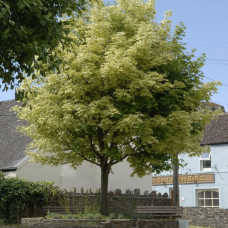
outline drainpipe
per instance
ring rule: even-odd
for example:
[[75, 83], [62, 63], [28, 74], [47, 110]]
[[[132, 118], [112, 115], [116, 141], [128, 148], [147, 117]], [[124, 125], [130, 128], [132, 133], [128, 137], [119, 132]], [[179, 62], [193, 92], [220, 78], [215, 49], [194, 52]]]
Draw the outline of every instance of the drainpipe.
[[179, 206], [179, 185], [178, 176], [179, 178], [178, 170], [179, 166], [178, 161], [178, 153], [176, 153], [176, 155], [173, 165], [173, 206]]

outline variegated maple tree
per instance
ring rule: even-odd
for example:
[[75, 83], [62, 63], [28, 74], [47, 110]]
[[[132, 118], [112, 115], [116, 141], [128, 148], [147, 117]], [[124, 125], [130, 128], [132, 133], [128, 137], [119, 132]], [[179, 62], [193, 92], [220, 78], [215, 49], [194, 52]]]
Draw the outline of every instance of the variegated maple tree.
[[100, 210], [101, 214], [107, 214], [107, 203], [108, 177], [112, 166], [126, 159], [133, 169], [133, 173], [141, 176], [151, 172], [164, 170], [170, 167], [169, 162], [178, 152], [199, 153], [204, 149], [199, 145], [205, 126], [216, 115], [201, 106], [202, 102], [208, 102], [212, 93], [216, 88], [216, 83], [202, 84], [203, 74], [200, 69], [203, 65], [204, 56], [195, 59], [194, 52], [186, 53], [182, 40], [184, 33], [184, 27], [181, 23], [172, 33], [169, 12], [161, 23], [155, 22], [155, 14], [154, 1], [132, 0], [118, 0], [116, 4], [107, 6], [100, 0], [93, 7], [86, 11], [80, 19], [75, 20], [74, 26], [70, 28], [72, 38], [74, 42], [70, 50], [58, 49], [64, 61], [60, 68], [60, 72], [49, 72], [46, 78], [39, 78], [37, 73], [36, 79], [27, 79], [20, 89], [26, 91], [27, 95], [23, 100], [25, 105], [17, 108], [19, 118], [28, 122], [22, 129], [32, 140], [29, 151], [34, 160], [43, 164], [50, 164], [55, 165], [68, 163], [76, 169], [84, 160], [99, 166], [101, 170], [101, 199]]

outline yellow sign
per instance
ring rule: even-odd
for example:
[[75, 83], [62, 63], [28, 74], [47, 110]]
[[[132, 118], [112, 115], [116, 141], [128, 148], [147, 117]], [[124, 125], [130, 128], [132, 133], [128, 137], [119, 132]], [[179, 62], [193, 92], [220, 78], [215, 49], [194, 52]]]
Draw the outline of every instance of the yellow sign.
[[[179, 175], [179, 184], [183, 184], [204, 183], [213, 183], [215, 182], [215, 178], [214, 174], [197, 174], [195, 175]], [[173, 176], [155, 176], [157, 177], [152, 177], [152, 185], [169, 185], [173, 184]]]

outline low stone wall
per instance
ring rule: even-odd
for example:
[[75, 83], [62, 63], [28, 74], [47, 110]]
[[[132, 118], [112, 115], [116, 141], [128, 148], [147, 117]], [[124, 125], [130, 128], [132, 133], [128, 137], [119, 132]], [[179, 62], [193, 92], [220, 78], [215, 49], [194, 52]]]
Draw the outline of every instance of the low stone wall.
[[109, 196], [109, 205], [108, 209], [110, 213], [119, 213], [117, 212], [126, 213], [132, 213], [137, 205], [144, 206], [170, 206], [171, 204], [171, 199], [170, 199], [167, 197], [161, 197], [141, 196], [130, 196], [122, 195], [120, 196]]
[[228, 228], [228, 209], [212, 208], [192, 207], [185, 207], [183, 211], [183, 219], [185, 219], [189, 221], [189, 224], [199, 226], [206, 226], [220, 228]]
[[152, 228], [150, 227], [157, 228], [178, 228], [179, 224], [178, 220], [174, 219], [173, 220], [169, 219], [163, 219], [157, 220], [159, 219], [143, 220], [132, 220], [122, 219], [114, 220], [116, 219], [110, 220], [84, 220], [80, 219], [76, 220], [77, 219], [66, 220], [50, 219], [50, 220], [39, 218], [23, 218], [22, 221], [21, 225], [29, 228], [30, 227], [41, 227], [39, 228], [46, 227], [59, 227], [90, 228], [136, 228], [134, 227], [141, 228]]
[[[137, 205], [144, 206], [171, 206], [171, 199], [167, 197], [169, 196], [166, 194], [162, 195], [160, 194], [156, 195], [156, 193], [152, 193], [154, 194], [144, 195], [138, 195], [116, 194], [109, 194], [108, 197], [108, 212], [111, 213], [117, 213], [132, 214], [132, 213]], [[70, 194], [69, 195], [69, 200], [68, 205], [74, 206], [76, 210], [76, 211], [87, 212], [93, 212], [97, 210], [99, 206], [99, 194], [78, 194], [72, 193]]]

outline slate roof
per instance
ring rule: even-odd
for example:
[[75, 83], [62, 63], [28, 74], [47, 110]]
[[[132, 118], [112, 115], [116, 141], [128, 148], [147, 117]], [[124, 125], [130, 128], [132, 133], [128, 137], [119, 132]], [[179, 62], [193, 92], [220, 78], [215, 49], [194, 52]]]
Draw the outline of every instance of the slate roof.
[[21, 124], [18, 120], [14, 112], [10, 111], [11, 107], [12, 107], [18, 104], [16, 101], [12, 100], [8, 101], [4, 101], [0, 102], [0, 170], [14, 167], [19, 161], [25, 157], [24, 151], [27, 144], [29, 143], [30, 139], [27, 137], [21, 135], [20, 133], [16, 132], [16, 127], [20, 124]]
[[217, 119], [213, 120], [206, 128], [205, 132], [201, 145], [211, 145], [224, 144], [228, 144], [228, 113], [223, 113], [225, 114], [220, 115]]

